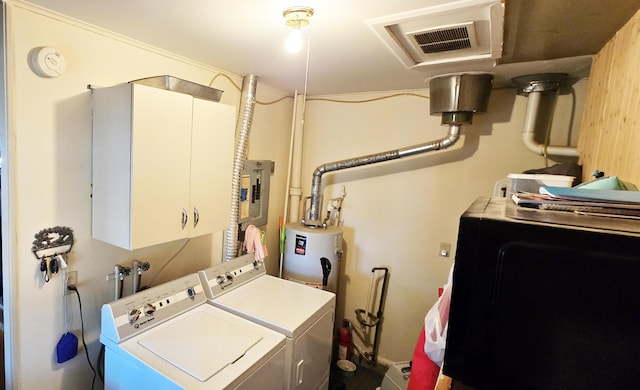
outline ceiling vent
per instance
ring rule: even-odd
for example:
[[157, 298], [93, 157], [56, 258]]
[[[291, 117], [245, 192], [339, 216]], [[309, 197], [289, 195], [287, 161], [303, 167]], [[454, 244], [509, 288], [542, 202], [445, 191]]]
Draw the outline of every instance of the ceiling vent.
[[430, 65], [478, 60], [493, 61], [501, 56], [502, 50], [504, 8], [501, 1], [491, 0], [463, 0], [369, 20], [365, 21], [407, 68]]
[[474, 26], [474, 22], [469, 22], [454, 26], [440, 27], [432, 29], [408, 34], [411, 39], [411, 43], [425, 54], [430, 54], [454, 50], [460, 50], [478, 47]]

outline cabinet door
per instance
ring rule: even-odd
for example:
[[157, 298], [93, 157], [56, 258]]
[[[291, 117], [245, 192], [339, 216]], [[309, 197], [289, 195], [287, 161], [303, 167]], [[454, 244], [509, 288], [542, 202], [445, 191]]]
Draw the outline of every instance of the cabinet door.
[[192, 96], [134, 84], [133, 97], [131, 147], [132, 158], [131, 171], [131, 248], [138, 248], [187, 237], [188, 228], [182, 226], [182, 214], [184, 209], [188, 217], [190, 157], [192, 117]]
[[191, 146], [191, 170], [190, 217], [191, 235], [195, 236], [227, 229], [229, 220], [234, 149], [235, 111], [234, 107], [199, 99], [193, 99], [193, 120]]

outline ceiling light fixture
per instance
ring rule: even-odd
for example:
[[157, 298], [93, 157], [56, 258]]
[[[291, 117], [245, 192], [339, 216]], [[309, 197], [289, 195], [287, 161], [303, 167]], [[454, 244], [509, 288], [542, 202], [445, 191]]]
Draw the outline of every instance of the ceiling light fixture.
[[282, 12], [285, 19], [285, 25], [292, 28], [292, 29], [285, 43], [285, 46], [288, 51], [294, 53], [299, 51], [302, 47], [302, 39], [301, 28], [309, 25], [310, 18], [314, 12], [312, 8], [304, 6], [296, 6], [287, 8]]

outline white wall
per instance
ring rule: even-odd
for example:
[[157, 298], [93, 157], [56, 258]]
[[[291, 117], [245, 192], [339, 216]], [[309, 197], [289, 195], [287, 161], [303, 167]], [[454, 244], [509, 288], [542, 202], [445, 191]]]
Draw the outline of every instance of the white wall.
[[[61, 276], [54, 276], [49, 283], [44, 283], [36, 259], [31, 251], [34, 234], [43, 229], [60, 225], [73, 228], [76, 243], [69, 257], [70, 268], [78, 272], [78, 286], [82, 299], [85, 333], [92, 362], [95, 367], [99, 349], [100, 305], [114, 299], [113, 282], [105, 282], [105, 276], [113, 272], [114, 264], [129, 265], [134, 258], [151, 262], [151, 270], [143, 276], [143, 285], [153, 280], [155, 284], [204, 268], [220, 260], [222, 255], [221, 232], [187, 241], [183, 240], [131, 252], [91, 239], [91, 98], [87, 85], [108, 86], [144, 77], [167, 74], [206, 85], [220, 71], [101, 30], [45, 12], [6, 4], [6, 57], [8, 115], [7, 136], [1, 153], [9, 157], [3, 168], [3, 182], [9, 184], [8, 208], [3, 209], [3, 216], [12, 218], [13, 224], [5, 235], [5, 280], [11, 280], [10, 289], [5, 286], [5, 326], [12, 336], [9, 360], [13, 371], [13, 388], [40, 388], [89, 389], [92, 375], [82, 349], [75, 358], [64, 364], [55, 362], [55, 345], [64, 331]], [[268, 259], [270, 272], [277, 270], [278, 218], [281, 213], [287, 162], [292, 99], [286, 99], [273, 105], [256, 107], [251, 138], [249, 158], [274, 160], [276, 164], [267, 232], [270, 246], [275, 253]], [[67, 61], [67, 71], [62, 77], [50, 79], [40, 78], [31, 71], [27, 62], [29, 51], [38, 46], [54, 46], [63, 53]], [[237, 106], [241, 95], [226, 78], [217, 78], [213, 86], [225, 90], [222, 103]], [[267, 102], [282, 97], [285, 93], [259, 84], [258, 99]], [[74, 332], [79, 334], [80, 322], [76, 297], [70, 294], [69, 307]], [[167, 267], [162, 267], [184, 246], [182, 250]], [[241, 85], [241, 76], [231, 75], [236, 84]], [[124, 293], [129, 291], [130, 278]]]
[[[379, 164], [326, 174], [323, 178], [325, 199], [340, 196], [342, 185], [346, 188], [347, 195], [343, 204], [344, 234], [346, 257], [343, 261], [338, 304], [337, 325], [344, 316], [355, 323], [355, 308], [365, 308], [372, 268], [385, 265], [391, 269], [380, 342], [379, 356], [381, 360], [398, 361], [410, 360], [426, 313], [436, 300], [438, 288], [445, 283], [454, 257], [459, 216], [478, 196], [491, 196], [495, 182], [509, 173], [544, 167], [544, 159], [527, 150], [520, 140], [526, 108], [526, 98], [515, 95], [515, 89], [495, 89], [492, 93], [487, 114], [475, 116], [472, 126], [463, 126], [461, 140], [450, 149]], [[429, 116], [429, 103], [427, 99], [412, 96], [402, 96], [366, 103], [355, 104], [310, 100], [307, 105], [303, 160], [303, 192], [309, 195], [313, 168], [324, 163], [386, 151], [439, 139], [445, 135], [447, 128], [440, 126], [440, 116]], [[573, 103], [572, 95], [561, 95], [558, 100], [552, 133], [554, 140], [567, 136]], [[577, 132], [586, 81], [580, 81], [576, 86], [578, 107], [573, 125]], [[363, 100], [389, 95], [382, 93], [327, 97], [340, 100]], [[354, 341], [366, 351], [372, 350], [373, 332], [368, 332], [363, 339], [357, 334]], [[439, 257], [440, 242], [451, 243], [452, 251], [450, 258]], [[428, 96], [428, 90], [413, 92]]]

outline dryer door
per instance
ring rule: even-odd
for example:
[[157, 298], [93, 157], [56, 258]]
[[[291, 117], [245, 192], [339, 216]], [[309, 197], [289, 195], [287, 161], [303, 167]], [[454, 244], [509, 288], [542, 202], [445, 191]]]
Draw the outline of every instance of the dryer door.
[[294, 348], [293, 371], [291, 376], [292, 384], [291, 389], [319, 389], [326, 381], [329, 376], [332, 342], [331, 338], [334, 320], [333, 311], [328, 311], [322, 316], [307, 331], [294, 340]]

